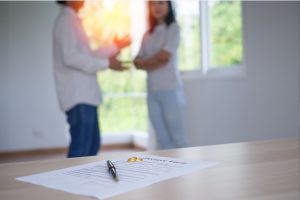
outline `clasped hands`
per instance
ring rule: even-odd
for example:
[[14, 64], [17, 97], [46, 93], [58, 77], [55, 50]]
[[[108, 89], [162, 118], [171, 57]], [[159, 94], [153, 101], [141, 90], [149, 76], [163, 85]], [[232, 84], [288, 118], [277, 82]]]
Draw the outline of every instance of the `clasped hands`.
[[[134, 59], [133, 64], [135, 65], [136, 69], [139, 69], [147, 71], [151, 71], [159, 68], [166, 64], [170, 59], [171, 55], [168, 51], [164, 50], [162, 50], [155, 54], [151, 57], [147, 59], [141, 58], [143, 57], [138, 56]], [[119, 71], [123, 71], [129, 69], [125, 67], [124, 67], [122, 63], [117, 58], [120, 52], [120, 50], [130, 45], [131, 43], [131, 39], [129, 35], [126, 36], [122, 38], [116, 37], [115, 36], [114, 41], [115, 44], [118, 48], [118, 52], [109, 59], [110, 63], [110, 67], [112, 70]]]

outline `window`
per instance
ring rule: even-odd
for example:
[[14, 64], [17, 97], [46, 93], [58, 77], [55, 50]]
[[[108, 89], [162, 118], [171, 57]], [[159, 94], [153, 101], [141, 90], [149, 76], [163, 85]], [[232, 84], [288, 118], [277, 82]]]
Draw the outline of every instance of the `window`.
[[201, 42], [200, 19], [200, 11], [199, 0], [192, 0], [186, 1], [178, 0], [175, 2], [176, 14], [177, 20], [180, 26], [181, 30], [180, 29], [181, 35], [181, 40], [178, 51], [178, 65], [181, 70], [193, 70], [201, 68]]
[[203, 71], [204, 73], [210, 69], [225, 68], [242, 64], [243, 58], [242, 30], [241, 1], [202, 1], [194, 0], [186, 1], [176, 0], [175, 2], [178, 22], [181, 28], [181, 42], [178, 53], [179, 55], [179, 68], [184, 71], [197, 70]]
[[[238, 65], [242, 64], [243, 58], [241, 12], [241, 1], [207, 1], [191, 0], [187, 1], [179, 0], [174, 0], [174, 4], [177, 16], [177, 20], [181, 28], [181, 42], [178, 51], [178, 61], [180, 70], [185, 71], [193, 71], [197, 70], [205, 73], [210, 69], [227, 68], [234, 65]], [[131, 68], [126, 72], [119, 73], [108, 70], [99, 73], [98, 79], [103, 91], [103, 103], [99, 110], [100, 114], [100, 126], [104, 134], [136, 131], [143, 132], [147, 132], [148, 128], [148, 122], [146, 102], [146, 74], [141, 71], [135, 70], [133, 66], [128, 66]], [[97, 48], [99, 44], [104, 45], [112, 42], [114, 35], [123, 35], [130, 34], [133, 40], [132, 46], [124, 50], [120, 56], [120, 60], [130, 60], [136, 55], [141, 43], [142, 36], [146, 29], [146, 19], [147, 11], [145, 1], [133, 0], [95, 0], [93, 1], [86, 1], [84, 9], [81, 12], [81, 17], [85, 28], [90, 40], [92, 48]]]
[[210, 67], [215, 68], [227, 67], [242, 64], [242, 36], [241, 13], [241, 3], [238, 1], [209, 1], [209, 35], [211, 36], [210, 41], [211, 56], [210, 57]]

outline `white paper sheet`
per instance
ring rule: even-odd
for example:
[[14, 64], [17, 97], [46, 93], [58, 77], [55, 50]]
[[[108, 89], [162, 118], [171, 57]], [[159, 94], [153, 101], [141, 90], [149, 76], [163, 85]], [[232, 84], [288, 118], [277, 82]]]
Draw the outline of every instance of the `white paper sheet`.
[[213, 166], [217, 164], [216, 162], [206, 161], [189, 161], [181, 159], [162, 157], [150, 155], [138, 156], [144, 160], [141, 162], [127, 162], [127, 158], [123, 158], [111, 160], [115, 165], [119, 179], [119, 183], [115, 181], [108, 172], [106, 161], [101, 161], [82, 165], [38, 174], [16, 178], [18, 180], [55, 189], [80, 195], [92, 196], [100, 199], [104, 199], [155, 183], [164, 180], [183, 175], [194, 171], [199, 170]]

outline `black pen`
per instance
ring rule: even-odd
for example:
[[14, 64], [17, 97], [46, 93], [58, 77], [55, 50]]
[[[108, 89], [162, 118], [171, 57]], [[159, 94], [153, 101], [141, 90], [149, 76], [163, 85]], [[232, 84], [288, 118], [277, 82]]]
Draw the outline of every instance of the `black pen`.
[[118, 182], [119, 180], [119, 179], [117, 175], [116, 169], [113, 163], [109, 160], [107, 160], [107, 164], [109, 173], [112, 174], [112, 175], [114, 179], [114, 180]]

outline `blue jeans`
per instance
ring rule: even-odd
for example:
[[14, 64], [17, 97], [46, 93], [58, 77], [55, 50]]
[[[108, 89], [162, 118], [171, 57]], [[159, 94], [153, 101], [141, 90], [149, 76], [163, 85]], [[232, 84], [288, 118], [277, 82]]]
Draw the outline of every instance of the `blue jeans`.
[[98, 107], [84, 104], [79, 104], [74, 107], [66, 112], [67, 116], [67, 120], [70, 126], [71, 142], [69, 147], [68, 158], [74, 157], [93, 156], [97, 154], [99, 150], [100, 146], [100, 131], [98, 125], [97, 108]]
[[184, 125], [184, 121], [183, 117], [184, 113], [185, 100], [184, 95], [182, 89], [166, 91], [148, 91], [148, 111], [151, 122], [156, 133], [157, 139], [161, 149], [179, 148], [188, 146], [188, 142], [186, 136]]

